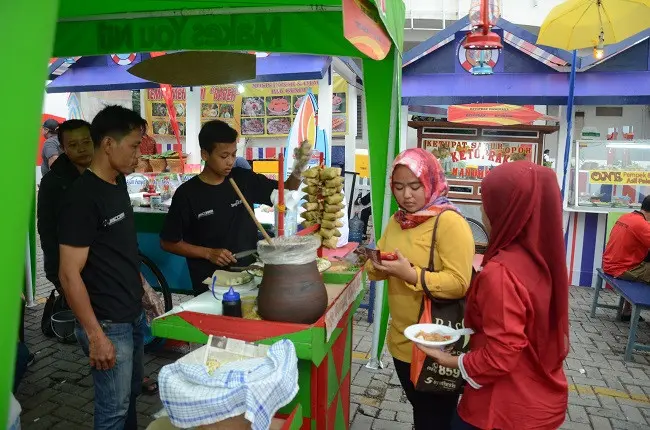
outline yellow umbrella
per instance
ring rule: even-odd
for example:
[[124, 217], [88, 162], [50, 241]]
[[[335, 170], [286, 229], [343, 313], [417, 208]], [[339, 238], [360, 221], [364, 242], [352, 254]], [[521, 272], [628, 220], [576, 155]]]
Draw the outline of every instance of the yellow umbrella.
[[[552, 9], [541, 26], [537, 42], [538, 44], [567, 50], [574, 50], [618, 43], [650, 27], [650, 0], [568, 0]], [[602, 40], [598, 40], [602, 33]]]

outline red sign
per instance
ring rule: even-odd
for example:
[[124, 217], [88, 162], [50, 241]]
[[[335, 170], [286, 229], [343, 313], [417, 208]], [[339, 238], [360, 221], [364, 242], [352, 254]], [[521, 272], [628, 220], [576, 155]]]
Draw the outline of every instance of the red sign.
[[391, 39], [387, 36], [377, 10], [368, 0], [343, 0], [342, 4], [343, 12], [344, 36], [362, 53], [375, 60], [383, 60], [388, 54], [392, 44]]
[[448, 121], [458, 123], [489, 126], [501, 126], [529, 124], [537, 120], [558, 120], [556, 118], [545, 115], [527, 107], [506, 104], [486, 103], [480, 104], [456, 105], [448, 107]]

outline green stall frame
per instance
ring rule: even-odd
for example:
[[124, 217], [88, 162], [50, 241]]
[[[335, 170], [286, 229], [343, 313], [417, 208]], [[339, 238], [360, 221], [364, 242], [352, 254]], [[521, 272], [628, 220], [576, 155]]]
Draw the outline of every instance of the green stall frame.
[[[8, 101], [1, 106], [1, 116], [9, 126], [5, 128], [5, 177], [12, 178], [5, 187], [5, 198], [12, 209], [0, 212], [0, 232], [3, 238], [2, 259], [3, 298], [0, 302], [0, 318], [5, 336], [0, 337], [0, 347], [5, 352], [0, 357], [0, 398], [8, 399], [12, 382], [20, 305], [20, 293], [24, 285], [26, 237], [33, 226], [34, 164], [48, 59], [53, 58], [133, 52], [192, 50], [256, 51], [284, 53], [297, 53], [362, 58], [367, 113], [374, 224], [378, 238], [389, 213], [390, 191], [386, 189], [387, 169], [399, 147], [399, 107], [401, 103], [401, 63], [405, 4], [398, 0], [367, 0], [366, 12], [373, 14], [390, 38], [390, 50], [384, 59], [374, 60], [362, 53], [344, 37], [343, 0], [278, 0], [265, 3], [258, 0], [116, 0], [108, 2], [80, 0], [28, 1], [21, 2], [4, 1], [0, 5], [7, 41], [4, 53], [7, 58], [20, 60], [20, 65], [5, 69], [3, 93]], [[0, 423], [7, 421], [8, 401], [0, 402]], [[380, 288], [378, 295], [380, 304], [385, 302]]]

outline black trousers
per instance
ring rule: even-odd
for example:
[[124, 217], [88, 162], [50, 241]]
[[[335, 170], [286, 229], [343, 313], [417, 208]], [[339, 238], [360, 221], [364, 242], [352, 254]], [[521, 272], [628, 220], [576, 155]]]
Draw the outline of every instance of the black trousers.
[[393, 358], [397, 375], [409, 401], [413, 407], [414, 421], [415, 430], [451, 430], [451, 421], [455, 414], [459, 398], [459, 394], [441, 394], [416, 391], [414, 386], [410, 379], [410, 364]]

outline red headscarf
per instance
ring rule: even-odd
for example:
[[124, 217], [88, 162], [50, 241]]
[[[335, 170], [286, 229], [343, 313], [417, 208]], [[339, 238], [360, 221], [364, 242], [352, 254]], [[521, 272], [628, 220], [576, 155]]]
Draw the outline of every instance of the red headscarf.
[[448, 200], [447, 196], [449, 189], [443, 170], [438, 160], [432, 153], [420, 148], [404, 150], [395, 160], [392, 167], [391, 184], [391, 189], [393, 189], [393, 180], [395, 169], [399, 166], [405, 166], [417, 177], [424, 188], [427, 204], [416, 213], [409, 213], [401, 208], [394, 217], [397, 222], [401, 225], [402, 229], [408, 229], [413, 228], [425, 222], [432, 217], [439, 215], [443, 210], [453, 210], [458, 212], [458, 209]]
[[568, 331], [569, 283], [565, 259], [565, 247], [562, 224], [562, 201], [555, 173], [551, 170], [526, 161], [519, 161], [504, 164], [492, 170], [482, 182], [483, 207], [491, 225], [490, 241], [482, 265], [495, 261], [514, 275], [529, 292], [535, 311], [535, 333], [529, 340], [545, 369], [554, 369], [561, 365], [568, 352]]

